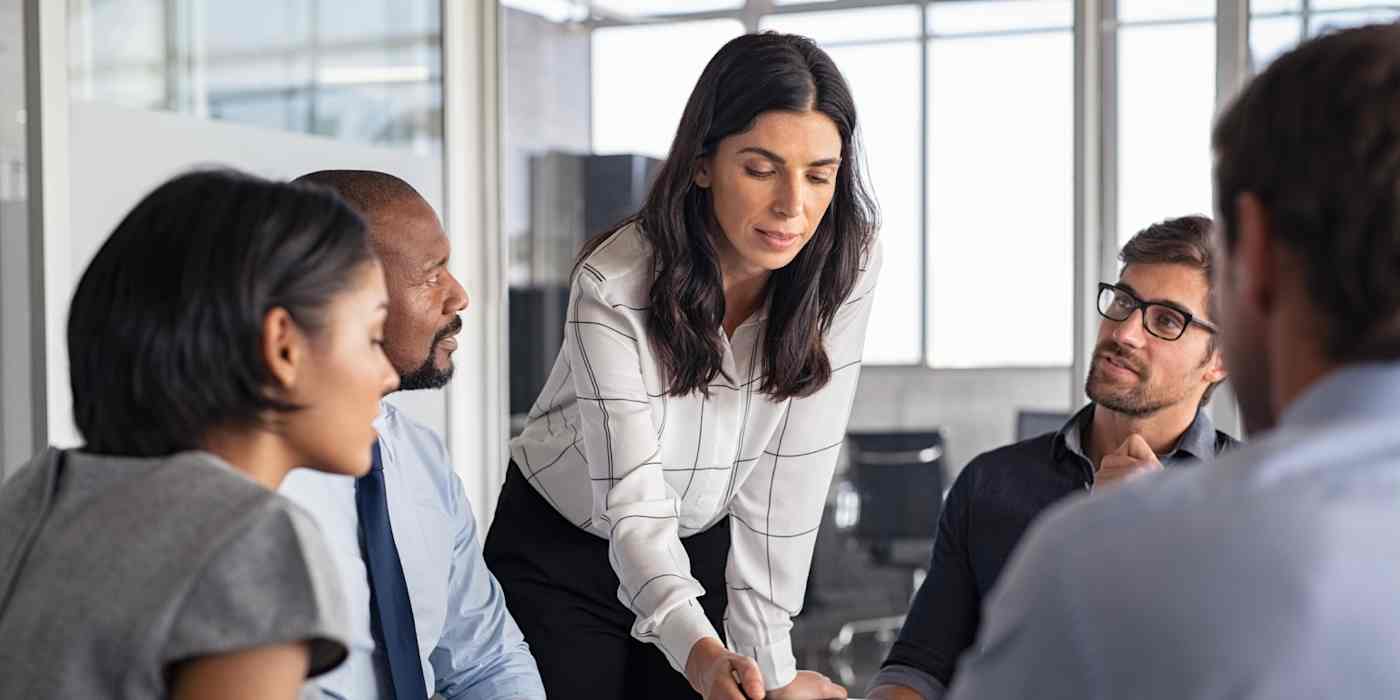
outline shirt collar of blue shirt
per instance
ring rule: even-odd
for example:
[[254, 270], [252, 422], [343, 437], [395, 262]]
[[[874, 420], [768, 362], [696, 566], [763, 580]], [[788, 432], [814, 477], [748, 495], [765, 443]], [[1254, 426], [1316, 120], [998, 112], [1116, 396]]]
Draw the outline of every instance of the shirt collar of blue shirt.
[[[1211, 418], [1207, 412], [1198, 409], [1195, 419], [1168, 453], [1162, 456], [1164, 466], [1175, 466], [1183, 461], [1177, 457], [1187, 456], [1198, 460], [1209, 460], [1215, 456], [1217, 444], [1217, 435]], [[1091, 402], [1075, 414], [1056, 435], [1053, 441], [1054, 456], [1058, 459], [1068, 452], [1088, 460], [1084, 447], [1084, 437], [1091, 425], [1096, 404]]]
[[1300, 394], [1284, 411], [1279, 423], [1290, 427], [1319, 426], [1342, 421], [1400, 415], [1400, 362], [1353, 364], [1336, 369], [1317, 380]]

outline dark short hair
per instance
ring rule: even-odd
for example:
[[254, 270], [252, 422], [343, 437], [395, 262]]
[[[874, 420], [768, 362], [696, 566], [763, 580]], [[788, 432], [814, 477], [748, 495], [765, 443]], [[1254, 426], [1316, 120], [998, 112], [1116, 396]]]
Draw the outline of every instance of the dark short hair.
[[385, 172], [366, 170], [320, 170], [296, 177], [292, 182], [297, 184], [308, 183], [330, 188], [335, 191], [356, 209], [362, 216], [371, 217], [377, 210], [406, 198], [422, 198], [418, 191], [401, 178]]
[[[1156, 222], [1135, 234], [1120, 250], [1119, 259], [1125, 268], [1135, 264], [1177, 264], [1196, 268], [1204, 274], [1207, 284], [1207, 305], [1203, 312], [1209, 316], [1208, 320], [1218, 323], [1218, 304], [1213, 284], [1214, 259], [1213, 234], [1214, 222], [1204, 215], [1189, 215]], [[1207, 350], [1207, 362], [1217, 349], [1217, 336], [1211, 333]], [[1206, 405], [1220, 382], [1216, 382], [1205, 390], [1200, 405]]]
[[[763, 348], [761, 392], [776, 400], [810, 395], [827, 384], [833, 372], [823, 341], [838, 311], [854, 288], [878, 224], [878, 211], [864, 180], [855, 104], [847, 83], [831, 57], [806, 36], [767, 32], [739, 36], [722, 47], [705, 67], [686, 104], [672, 146], [640, 212], [626, 222], [635, 222], [653, 250], [654, 280], [651, 287], [648, 335], [669, 383], [667, 394], [684, 395], [696, 390], [707, 395], [710, 382], [723, 373], [724, 353], [719, 333], [725, 313], [722, 272], [712, 236], [714, 216], [710, 190], [693, 183], [699, 159], [713, 155], [724, 138], [750, 130], [763, 112], [819, 112], [833, 121], [841, 139], [841, 158], [829, 207], [810, 240], [788, 265], [772, 273]], [[608, 238], [605, 232], [584, 248], [580, 262]]]
[[1125, 267], [1135, 264], [1180, 264], [1198, 269], [1206, 276], [1208, 287], [1207, 308], [1202, 311], [1213, 321], [1218, 318], [1216, 302], [1212, 284], [1215, 258], [1212, 237], [1214, 225], [1211, 219], [1202, 215], [1188, 215], [1155, 223], [1136, 233], [1120, 250], [1119, 259]]
[[1274, 240], [1295, 252], [1304, 269], [1305, 287], [1322, 317], [1323, 351], [1337, 362], [1379, 361], [1400, 358], [1400, 25], [1390, 24], [1349, 29], [1316, 37], [1277, 59], [1240, 93], [1216, 123], [1213, 135], [1217, 205], [1226, 247], [1232, 251], [1237, 240], [1236, 199], [1245, 192], [1256, 196], [1266, 211]]
[[298, 408], [268, 394], [271, 374], [262, 358], [261, 341], [264, 316], [274, 308], [285, 308], [299, 326], [314, 334], [323, 327], [326, 304], [350, 284], [358, 267], [373, 258], [363, 221], [339, 196], [324, 188], [275, 182], [229, 170], [193, 172], [173, 178], [145, 197], [113, 231], [84, 272], [73, 299], [67, 328], [74, 413], [88, 451], [101, 454], [153, 457], [196, 448], [210, 429], [221, 425], [254, 425], [270, 411], [289, 411]]

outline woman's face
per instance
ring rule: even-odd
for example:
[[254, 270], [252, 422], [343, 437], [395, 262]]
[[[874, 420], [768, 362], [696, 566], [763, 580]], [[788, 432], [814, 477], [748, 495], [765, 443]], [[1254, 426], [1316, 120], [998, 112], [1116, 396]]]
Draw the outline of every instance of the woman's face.
[[694, 180], [697, 186], [710, 190], [715, 217], [721, 232], [716, 241], [722, 268], [727, 275], [765, 274], [789, 265], [811, 238], [833, 199], [843, 143], [835, 123], [819, 111], [773, 111], [760, 114], [750, 130], [723, 138], [713, 154], [700, 160]]
[[306, 460], [305, 466], [328, 472], [359, 476], [369, 471], [371, 448], [377, 436], [372, 423], [378, 414], [380, 398], [398, 387], [398, 375], [383, 352], [383, 327], [388, 304], [383, 271], [377, 259], [360, 266], [351, 285], [334, 297], [324, 312], [324, 324], [319, 331], [308, 336], [304, 345], [305, 359], [295, 384], [287, 399], [306, 408], [284, 414], [284, 434]]

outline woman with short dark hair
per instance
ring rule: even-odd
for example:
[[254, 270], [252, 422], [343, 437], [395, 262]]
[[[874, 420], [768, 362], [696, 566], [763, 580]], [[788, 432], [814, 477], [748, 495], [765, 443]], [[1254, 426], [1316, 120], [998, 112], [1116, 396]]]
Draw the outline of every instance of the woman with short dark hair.
[[512, 460], [485, 554], [534, 653], [550, 696], [612, 698], [689, 696], [799, 698], [845, 697], [845, 691], [817, 673], [797, 671], [788, 634], [802, 600], [814, 542], [854, 392], [879, 261], [874, 207], [862, 183], [855, 108], [847, 85], [831, 59], [805, 37], [769, 33], [739, 37], [722, 48], [705, 69], [685, 108], [671, 151], [640, 213], [587, 245], [574, 274], [563, 350], [522, 434], [512, 442]]
[[0, 640], [0, 697], [289, 698], [297, 696], [307, 678], [335, 668], [346, 656], [343, 607], [332, 562], [310, 517], [273, 490], [298, 465], [352, 476], [368, 471], [379, 398], [398, 381], [380, 347], [386, 291], [361, 218], [330, 191], [219, 171], [176, 176], [142, 200], [108, 238], [84, 273], [70, 307], [68, 342], [74, 414], [86, 445], [76, 450], [46, 450], [0, 489]]

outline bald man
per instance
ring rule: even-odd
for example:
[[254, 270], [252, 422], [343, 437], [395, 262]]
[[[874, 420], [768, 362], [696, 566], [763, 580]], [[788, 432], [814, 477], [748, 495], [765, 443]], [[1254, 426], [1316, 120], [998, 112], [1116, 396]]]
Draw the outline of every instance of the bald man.
[[[472, 511], [440, 435], [382, 401], [371, 473], [359, 479], [297, 469], [286, 480], [280, 491], [313, 512], [332, 550], [347, 593], [352, 634], [349, 659], [337, 670], [317, 680], [324, 697], [352, 699], [425, 698], [437, 693], [449, 700], [543, 699], [545, 695], [536, 664], [506, 605], [500, 586], [484, 564]], [[382, 342], [385, 354], [400, 375], [399, 392], [445, 387], [453, 372], [452, 356], [468, 297], [447, 267], [451, 245], [434, 210], [411, 186], [393, 175], [370, 171], [319, 171], [296, 180], [338, 191], [366, 220], [375, 250], [383, 265], [389, 301]]]

